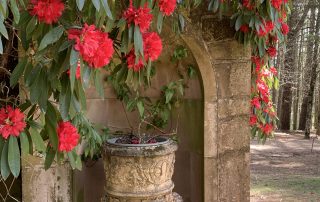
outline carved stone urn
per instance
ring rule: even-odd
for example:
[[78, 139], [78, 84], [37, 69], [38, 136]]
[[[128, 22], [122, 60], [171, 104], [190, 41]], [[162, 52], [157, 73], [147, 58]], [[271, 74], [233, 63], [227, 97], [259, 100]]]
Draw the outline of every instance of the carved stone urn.
[[178, 195], [171, 192], [174, 186], [172, 179], [174, 168], [175, 156], [175, 152], [177, 149], [177, 144], [171, 140], [163, 138], [160, 142], [152, 144], [119, 144], [115, 143], [117, 138], [113, 138], [108, 140], [104, 148], [104, 164], [106, 179], [105, 191], [106, 195], [105, 201], [112, 202], [151, 202], [155, 201], [160, 202], [169, 202], [182, 201]]

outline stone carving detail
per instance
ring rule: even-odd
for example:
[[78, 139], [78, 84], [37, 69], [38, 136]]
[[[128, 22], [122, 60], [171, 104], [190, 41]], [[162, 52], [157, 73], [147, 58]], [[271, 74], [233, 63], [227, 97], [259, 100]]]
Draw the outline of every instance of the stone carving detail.
[[162, 156], [155, 158], [149, 157], [151, 158], [145, 157], [142, 161], [140, 157], [121, 157], [123, 158], [115, 157], [110, 157], [105, 159], [105, 169], [106, 179], [108, 183], [107, 186], [120, 185], [124, 185], [129, 188], [138, 187], [146, 187], [152, 185], [159, 185], [171, 180], [173, 174], [175, 158], [174, 154], [166, 156]]
[[140, 202], [183, 202], [182, 198], [176, 193], [172, 193], [174, 194], [167, 194], [162, 196], [154, 197], [146, 199], [135, 199], [121, 198], [117, 197], [109, 196], [104, 197], [101, 201], [104, 202]]

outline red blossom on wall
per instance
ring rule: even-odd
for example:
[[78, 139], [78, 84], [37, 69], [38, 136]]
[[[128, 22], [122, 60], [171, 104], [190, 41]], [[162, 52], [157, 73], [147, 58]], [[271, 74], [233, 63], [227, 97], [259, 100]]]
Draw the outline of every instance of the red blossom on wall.
[[150, 59], [152, 61], [157, 60], [160, 55], [162, 51], [162, 42], [160, 36], [155, 32], [151, 32], [147, 33], [144, 33], [143, 36], [143, 43], [144, 55], [146, 60]]
[[87, 62], [91, 67], [95, 68], [99, 68], [108, 65], [114, 52], [113, 46], [113, 42], [109, 37], [108, 39], [108, 34], [97, 29], [96, 29], [95, 25], [90, 25], [85, 24], [82, 30], [74, 29], [70, 29], [68, 32], [68, 36], [69, 40], [75, 40], [74, 49], [78, 51], [85, 62]]
[[132, 6], [131, 6], [124, 12], [123, 16], [126, 20], [129, 26], [132, 22], [133, 23], [140, 28], [141, 32], [144, 32], [148, 30], [150, 26], [152, 19], [153, 15], [150, 13], [151, 11], [148, 7], [148, 6], [146, 3], [145, 6], [137, 9]]
[[59, 143], [58, 148], [59, 151], [64, 152], [62, 151], [68, 152], [72, 150], [77, 145], [80, 138], [80, 136], [77, 131], [77, 128], [72, 125], [69, 121], [65, 121], [67, 122], [61, 122], [58, 124], [57, 131]]
[[40, 22], [43, 22], [47, 24], [51, 24], [57, 22], [60, 17], [61, 16], [64, 9], [64, 4], [60, 1], [62, 0], [32, 0], [30, 1], [31, 7], [30, 14], [36, 16]]
[[6, 139], [11, 135], [16, 137], [19, 136], [26, 126], [26, 124], [24, 120], [24, 114], [17, 108], [15, 109], [8, 105], [9, 106], [4, 107], [0, 109], [0, 133], [3, 138]]
[[176, 5], [176, 0], [159, 0], [159, 6], [160, 10], [165, 16], [169, 16], [174, 12]]
[[135, 62], [136, 57], [134, 51], [134, 49], [132, 49], [127, 56], [127, 64], [129, 69], [133, 69], [136, 72], [140, 71], [140, 68], [141, 70], [144, 66], [144, 64], [141, 58], [139, 60], [137, 64]]

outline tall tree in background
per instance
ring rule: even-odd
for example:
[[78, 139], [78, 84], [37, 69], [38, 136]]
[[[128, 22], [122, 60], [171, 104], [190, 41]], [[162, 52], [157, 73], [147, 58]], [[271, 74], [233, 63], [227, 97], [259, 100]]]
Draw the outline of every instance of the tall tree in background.
[[[305, 134], [305, 138], [309, 139], [310, 138], [310, 134], [312, 115], [313, 101], [314, 95], [314, 91], [319, 69], [319, 60], [318, 62], [319, 56], [319, 49], [320, 41], [319, 37], [320, 33], [319, 34], [320, 28], [320, 11], [318, 8], [316, 11], [317, 15], [316, 24], [315, 34], [313, 37], [315, 42], [313, 48], [312, 60], [311, 67], [312, 67], [311, 72], [310, 84], [307, 97], [307, 104], [306, 123]], [[316, 1], [320, 4], [320, 0]]]
[[[288, 23], [291, 30], [288, 35], [287, 44], [284, 63], [285, 63], [282, 73], [281, 80], [283, 84], [282, 89], [282, 93], [280, 107], [281, 108], [280, 115], [280, 128], [284, 130], [290, 130], [291, 117], [292, 97], [293, 93], [292, 89], [293, 85], [294, 65], [294, 59], [296, 54], [295, 49], [296, 51], [296, 40], [297, 36], [303, 25], [308, 13], [309, 9], [309, 4], [313, 3], [313, 0], [310, 0], [307, 6], [305, 1], [293, 1], [294, 5]], [[301, 5], [305, 5], [302, 14], [299, 13], [299, 8]]]
[[312, 6], [309, 22], [307, 25], [307, 33], [308, 31], [307, 38], [306, 59], [306, 64], [304, 67], [304, 76], [303, 76], [301, 93], [303, 97], [301, 107], [299, 122], [299, 130], [305, 130], [306, 128], [307, 111], [309, 94], [309, 89], [310, 81], [312, 74], [312, 69], [313, 55], [315, 40], [315, 30], [316, 24], [315, 26], [316, 20], [316, 8]]

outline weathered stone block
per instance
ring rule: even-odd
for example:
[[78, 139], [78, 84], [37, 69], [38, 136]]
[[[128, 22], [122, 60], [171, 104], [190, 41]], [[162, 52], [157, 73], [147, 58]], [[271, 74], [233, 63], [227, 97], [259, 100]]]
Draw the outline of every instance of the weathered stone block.
[[72, 202], [72, 171], [71, 166], [67, 163], [60, 165], [53, 164], [52, 167], [45, 171], [44, 166], [44, 158], [35, 156], [27, 155], [29, 156], [22, 156], [22, 201], [25, 202]]
[[251, 78], [250, 69], [248, 69], [248, 63], [240, 63], [240, 65], [235, 65], [228, 63], [222, 63], [224, 64], [219, 64], [215, 65], [217, 74], [218, 92], [218, 97], [221, 98], [225, 98], [237, 96], [246, 96], [250, 95], [251, 79]]
[[249, 166], [250, 164], [249, 151], [246, 152], [234, 151], [220, 157], [219, 162], [219, 202], [243, 202], [250, 201], [249, 195], [250, 185], [250, 172]]
[[232, 116], [249, 114], [250, 110], [250, 101], [249, 103], [250, 98], [249, 96], [245, 96], [247, 97], [236, 99], [219, 99], [218, 102], [218, 117], [219, 119], [223, 119]]
[[248, 122], [249, 118], [249, 114], [248, 116], [235, 117], [230, 120], [219, 121], [218, 126], [219, 142], [218, 144], [219, 154], [223, 153], [229, 150], [239, 150], [245, 147], [249, 147], [250, 135], [250, 128]]
[[[208, 47], [211, 54], [213, 60], [248, 60], [249, 57], [250, 59], [251, 54], [250, 47], [246, 47], [240, 44], [236, 41], [233, 39], [229, 39], [231, 40], [218, 41], [208, 44]], [[238, 62], [240, 61], [236, 61], [234, 62]]]

